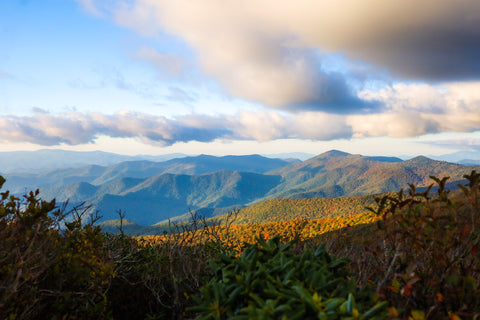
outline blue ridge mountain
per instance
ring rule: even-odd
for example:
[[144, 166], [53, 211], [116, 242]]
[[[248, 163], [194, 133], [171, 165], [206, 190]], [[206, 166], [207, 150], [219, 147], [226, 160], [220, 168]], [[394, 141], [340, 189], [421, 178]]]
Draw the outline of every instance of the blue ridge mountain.
[[195, 175], [209, 173], [221, 170], [225, 170], [262, 173], [278, 168], [291, 163], [299, 162], [300, 160], [287, 159], [289, 160], [267, 158], [259, 155], [229, 156], [218, 157], [205, 155], [177, 158], [161, 162], [148, 161], [144, 160], [138, 161], [126, 161], [108, 166], [90, 165], [78, 168], [73, 168], [59, 169], [41, 173], [34, 173], [20, 174], [0, 172], [7, 180], [5, 188], [15, 193], [22, 193], [28, 188], [32, 189], [59, 188], [70, 183], [81, 182], [87, 182], [94, 185], [102, 185], [123, 178], [147, 178], [165, 173]]
[[43, 181], [44, 185], [41, 190], [41, 195], [46, 200], [56, 198], [59, 203], [69, 201], [71, 206], [84, 202], [92, 205], [92, 210], [99, 210], [103, 221], [118, 218], [117, 210], [122, 210], [133, 224], [150, 225], [169, 219], [184, 220], [190, 210], [196, 210], [210, 216], [223, 213], [226, 208], [243, 207], [276, 198], [327, 198], [359, 196], [394, 191], [407, 187], [409, 183], [425, 188], [432, 182], [429, 176], [433, 175], [438, 177], [449, 176], [451, 188], [462, 181], [464, 175], [474, 170], [480, 171], [480, 166], [467, 166], [434, 160], [421, 156], [401, 162], [398, 158], [361, 156], [333, 150], [301, 162], [292, 162], [276, 159], [270, 159], [259, 156], [229, 156], [223, 157], [203, 156], [175, 159], [159, 163], [146, 161], [126, 162], [107, 167], [90, 166], [77, 169], [59, 170], [34, 176], [39, 182]]
[[99, 210], [103, 220], [118, 219], [118, 210], [126, 211], [128, 219], [135, 223], [147, 225], [181, 215], [190, 210], [195, 210], [201, 208], [227, 207], [251, 202], [264, 195], [281, 181], [279, 176], [258, 174], [258, 173], [222, 170], [217, 172], [200, 175], [189, 175], [163, 174], [144, 179], [123, 178], [101, 186], [96, 186], [83, 182], [78, 182], [58, 188], [46, 189], [42, 191], [42, 197], [49, 199], [54, 198], [59, 202], [69, 201], [71, 207], [84, 202], [93, 205], [93, 209]]
[[409, 160], [389, 162], [376, 160], [375, 157], [348, 154], [340, 151], [333, 150], [299, 163], [292, 164], [271, 171], [266, 174], [278, 175], [282, 176], [282, 183], [277, 186], [262, 200], [276, 198], [299, 198], [356, 196], [395, 191], [407, 187], [409, 183], [422, 187], [427, 187], [432, 181], [429, 176], [433, 175], [439, 177], [450, 176], [450, 186], [454, 186], [463, 179], [463, 175], [468, 173], [473, 169], [480, 167], [471, 167], [440, 161], [433, 160], [423, 156], [419, 156]]
[[9, 173], [37, 173], [54, 170], [70, 168], [78, 168], [83, 166], [92, 165], [108, 166], [125, 161], [145, 160], [154, 161], [165, 161], [171, 159], [185, 157], [185, 154], [177, 153], [156, 156], [146, 155], [130, 156], [100, 151], [76, 151], [43, 149], [35, 151], [20, 151], [0, 152], [0, 169], [2, 174]]

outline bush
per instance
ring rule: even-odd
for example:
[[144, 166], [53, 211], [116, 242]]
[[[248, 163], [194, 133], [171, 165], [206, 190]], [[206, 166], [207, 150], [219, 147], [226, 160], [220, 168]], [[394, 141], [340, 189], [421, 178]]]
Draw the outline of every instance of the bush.
[[[391, 318], [414, 319], [480, 319], [480, 174], [473, 171], [456, 193], [445, 189], [447, 178], [433, 178], [437, 185], [433, 196], [433, 186], [420, 192], [412, 184], [409, 190], [376, 198], [377, 207], [370, 210], [378, 216], [378, 228], [371, 224], [347, 228], [318, 239], [329, 240], [316, 250], [307, 248], [314, 240], [301, 243], [303, 229], [310, 221], [298, 223], [297, 240], [284, 243], [276, 236], [267, 242], [261, 236], [255, 244], [238, 245], [238, 240], [229, 233], [234, 229], [228, 222], [225, 227], [207, 224], [205, 220], [195, 220], [190, 224], [177, 225], [178, 232], [160, 237], [139, 239], [126, 236], [105, 234], [94, 224], [95, 218], [84, 224], [87, 207], [78, 207], [69, 212], [57, 207], [55, 201], [40, 200], [38, 190], [18, 198], [6, 192], [0, 193], [0, 318], [12, 319], [105, 319], [156, 318], [181, 319], [196, 316], [200, 319], [250, 318], [263, 319], [378, 319]], [[0, 175], [0, 189], [5, 181]], [[338, 259], [324, 249], [340, 257], [349, 257]]]
[[389, 302], [391, 316], [406, 319], [474, 319], [480, 318], [480, 212], [479, 191], [480, 175], [474, 171], [469, 175], [464, 176], [467, 181], [466, 185], [460, 185], [460, 190], [453, 192], [445, 189], [448, 178], [430, 177], [436, 182], [425, 190], [420, 191], [412, 184], [406, 193], [402, 190], [395, 194], [391, 194], [376, 198], [376, 208], [369, 209], [380, 217], [377, 230], [370, 225], [363, 229], [363, 234], [359, 236], [357, 229], [345, 230], [346, 235], [329, 242], [328, 248], [340, 256], [348, 257], [353, 261], [349, 266], [357, 275], [358, 284], [375, 283], [377, 295]]
[[215, 275], [200, 291], [200, 295], [194, 298], [199, 305], [188, 309], [199, 314], [197, 319], [363, 319], [381, 319], [385, 318], [386, 302], [380, 302], [376, 304], [376, 300], [368, 290], [358, 291], [355, 282], [345, 267], [349, 261], [345, 259], [337, 259], [327, 253], [321, 245], [316, 251], [306, 250], [301, 254], [296, 254], [291, 251], [294, 240], [281, 245], [279, 237], [275, 237], [267, 242], [262, 238], [258, 238], [258, 244], [249, 245], [238, 258], [231, 254], [224, 254], [210, 262]]
[[202, 243], [190, 244], [181, 242], [190, 236], [186, 234], [179, 234], [163, 241], [141, 240], [121, 235], [110, 235], [108, 240], [115, 266], [115, 276], [112, 280], [108, 298], [115, 319], [143, 319], [147, 318], [166, 319], [180, 319], [186, 316], [184, 308], [191, 303], [189, 297], [197, 293], [199, 288], [211, 277], [206, 262], [216, 254]]
[[[99, 318], [108, 316], [105, 301], [105, 296], [113, 271], [112, 266], [105, 258], [106, 251], [103, 245], [103, 235], [99, 228], [90, 224], [82, 226], [81, 219], [84, 212], [79, 208], [75, 208], [76, 215], [73, 220], [65, 224], [65, 228], [60, 227], [66, 215], [63, 210], [56, 208], [55, 201], [48, 202], [38, 199], [38, 191], [27, 194], [21, 199], [11, 196], [8, 191], [1, 193], [0, 210], [0, 314], [9, 319], [31, 319], [59, 317], [68, 319], [79, 318]], [[0, 188], [5, 181], [0, 175]]]
[[[190, 225], [177, 226], [182, 232], [170, 235], [158, 241], [103, 233], [99, 227], [94, 225], [97, 219], [92, 216], [89, 223], [84, 223], [89, 207], [79, 206], [68, 212], [56, 206], [56, 201], [41, 201], [38, 190], [20, 198], [10, 195], [8, 191], [1, 193], [0, 206], [0, 317], [10, 319], [130, 319], [159, 318], [180, 319], [186, 316], [185, 307], [191, 304], [191, 298], [210, 277], [207, 261], [221, 252], [231, 249], [220, 242], [208, 239], [214, 237], [221, 226], [208, 226], [204, 220], [196, 220]], [[0, 175], [0, 189], [5, 181]]]

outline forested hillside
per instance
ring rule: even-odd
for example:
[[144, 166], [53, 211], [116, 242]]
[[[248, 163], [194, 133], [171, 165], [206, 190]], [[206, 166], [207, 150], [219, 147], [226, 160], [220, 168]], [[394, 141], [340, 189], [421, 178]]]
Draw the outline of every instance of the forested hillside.
[[455, 186], [465, 175], [473, 169], [479, 170], [479, 167], [468, 167], [458, 164], [432, 160], [422, 156], [400, 162], [391, 162], [379, 161], [372, 158], [359, 155], [353, 155], [333, 150], [303, 162], [291, 164], [269, 172], [269, 174], [282, 176], [282, 183], [270, 191], [266, 198], [273, 198], [292, 197], [297, 198], [355, 196], [372, 194], [392, 191], [407, 187], [411, 183], [423, 188], [430, 184], [429, 175], [450, 177], [450, 185]]
[[210, 217], [234, 208], [243, 208], [266, 200], [283, 198], [294, 199], [351, 197], [395, 191], [412, 183], [425, 188], [429, 185], [428, 175], [450, 176], [449, 187], [455, 188], [465, 174], [474, 169], [480, 170], [478, 166], [466, 166], [419, 157], [405, 161], [390, 157], [369, 157], [332, 150], [302, 162], [295, 160], [269, 159], [258, 155], [213, 157], [205, 155], [179, 158], [161, 162], [143, 161], [128, 161], [105, 167], [94, 165], [77, 168], [56, 170], [38, 174], [8, 175], [6, 187], [17, 195], [21, 195], [29, 188], [40, 188], [45, 199], [56, 199], [60, 204], [69, 201], [70, 208], [83, 202], [91, 205], [91, 212], [100, 211], [101, 221], [117, 219], [119, 210], [125, 213], [131, 222], [141, 225], [151, 225], [169, 220], [176, 221], [184, 220], [190, 211], [198, 211]]
[[[247, 207], [239, 211], [234, 222], [236, 224], [256, 224], [268, 222], [277, 222], [298, 219], [319, 219], [345, 217], [355, 215], [366, 211], [365, 207], [373, 205], [375, 196], [370, 194], [369, 196], [350, 197], [328, 198], [289, 199], [277, 199], [267, 200]], [[214, 218], [217, 219], [223, 219], [225, 215]]]
[[[148, 160], [136, 160], [127, 157], [118, 159], [130, 159], [130, 161], [119, 161], [111, 165], [104, 166], [93, 164], [78, 167], [74, 161], [71, 166], [58, 165], [54, 171], [53, 169], [37, 173], [26, 173], [0, 167], [0, 174], [4, 174], [7, 179], [6, 186], [12, 192], [19, 193], [24, 192], [26, 187], [45, 189], [64, 187], [69, 184], [79, 182], [85, 182], [97, 186], [111, 183], [124, 178], [147, 178], [166, 173], [176, 174], [199, 175], [224, 170], [247, 172], [262, 173], [275, 169], [288, 164], [300, 161], [293, 159], [288, 160], [267, 158], [257, 155], [214, 157], [216, 156], [201, 155], [192, 157], [183, 157], [162, 161], [160, 156], [158, 161]], [[63, 158], [64, 153], [46, 152], [53, 163], [57, 157]], [[67, 153], [69, 159], [77, 153]], [[4, 156], [6, 162], [8, 157]], [[101, 161], [97, 159], [96, 164]]]

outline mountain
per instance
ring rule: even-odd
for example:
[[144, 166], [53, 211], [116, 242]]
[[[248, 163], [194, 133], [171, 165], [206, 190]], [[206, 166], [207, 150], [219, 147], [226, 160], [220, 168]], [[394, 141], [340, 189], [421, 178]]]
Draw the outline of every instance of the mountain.
[[315, 156], [315, 154], [299, 152], [293, 152], [289, 153], [285, 153], [267, 154], [261, 154], [264, 156], [270, 158], [278, 158], [287, 160], [288, 159], [295, 159], [306, 160]]
[[[179, 158], [170, 160], [163, 162], [149, 162], [145, 161], [125, 162], [106, 168], [102, 175], [96, 178], [92, 183], [98, 185], [106, 183], [124, 177], [131, 177], [140, 178], [149, 177], [165, 173], [195, 175], [209, 173], [221, 170], [262, 173], [281, 167], [292, 162], [280, 159], [272, 159], [256, 155], [224, 156], [220, 157], [205, 155], [199, 155], [199, 156]], [[297, 160], [293, 162], [298, 162], [301, 160]]]
[[[365, 207], [375, 205], [375, 195], [366, 195], [368, 196], [328, 198], [292, 199], [274, 199], [263, 201], [239, 210], [233, 223], [236, 224], [254, 224], [272, 222], [286, 221], [296, 219], [320, 219], [342, 217], [350, 216], [366, 212]], [[212, 219], [220, 220], [226, 218], [225, 214], [216, 216]]]
[[438, 156], [430, 156], [428, 157], [435, 160], [444, 161], [455, 163], [461, 163], [465, 161], [466, 160], [473, 160], [478, 162], [475, 164], [479, 164], [480, 158], [480, 151], [458, 151], [460, 152], [449, 153], [451, 154], [446, 154]]
[[478, 167], [467, 167], [463, 165], [434, 160], [421, 156], [406, 161], [396, 162], [388, 162], [375, 160], [374, 158], [357, 155], [348, 154], [340, 151], [332, 150], [306, 161], [285, 166], [267, 173], [282, 176], [282, 182], [276, 187], [262, 200], [276, 198], [298, 198], [355, 196], [379, 193], [398, 190], [407, 187], [409, 183], [426, 187], [431, 183], [430, 174], [439, 177], [450, 176], [451, 186], [463, 179], [463, 175]]
[[24, 151], [0, 152], [0, 173], [4, 174], [9, 173], [37, 173], [54, 170], [68, 168], [78, 168], [83, 166], [92, 165], [108, 166], [117, 163], [125, 161], [141, 160], [164, 161], [175, 158], [183, 157], [186, 155], [178, 153], [156, 156], [141, 155], [137, 156], [130, 156], [98, 151], [84, 152], [76, 151], [56, 150], [44, 149], [36, 151]]
[[458, 162], [458, 163], [464, 165], [468, 166], [475, 165], [480, 165], [480, 160], [476, 159], [478, 160], [472, 159], [463, 159]]
[[385, 162], [402, 162], [403, 160], [397, 157], [393, 157], [379, 156], [369, 156], [369, 158], [376, 161]]
[[469, 173], [474, 169], [480, 172], [480, 166], [467, 166], [429, 159], [422, 156], [403, 161], [393, 158], [361, 156], [333, 150], [301, 162], [290, 163], [279, 159], [269, 159], [257, 155], [216, 157], [202, 155], [169, 160], [164, 162], [138, 161], [129, 161], [106, 167], [92, 165], [76, 169], [63, 169], [25, 177], [17, 176], [17, 183], [25, 183], [30, 179], [43, 184], [40, 195], [47, 200], [56, 198], [59, 203], [69, 200], [71, 206], [84, 202], [93, 205], [93, 209], [100, 211], [104, 221], [118, 218], [117, 210], [125, 211], [129, 220], [137, 224], [153, 224], [169, 219], [181, 221], [190, 210], [200, 210], [208, 216], [215, 216], [227, 208], [247, 206], [271, 199], [282, 198], [290, 199], [351, 197], [397, 191], [411, 183], [421, 187], [427, 187], [431, 183], [430, 174], [439, 177], [450, 176], [449, 185], [454, 187], [463, 180], [463, 175]]
[[[203, 221], [203, 217], [208, 218], [204, 221], [208, 224], [213, 223], [217, 225], [223, 225], [227, 224], [234, 226], [237, 231], [240, 224], [243, 227], [268, 223], [275, 223], [293, 221], [297, 219], [308, 219], [310, 225], [330, 219], [330, 223], [333, 219], [346, 218], [345, 222], [354, 225], [355, 220], [359, 220], [352, 217], [358, 217], [372, 215], [364, 208], [367, 206], [373, 206], [375, 195], [367, 195], [369, 196], [333, 198], [297, 199], [275, 199], [264, 201], [260, 203], [243, 208], [232, 215], [228, 213], [237, 208], [229, 208], [231, 210], [206, 208], [197, 210], [195, 218], [201, 227]], [[136, 224], [128, 220], [124, 220], [122, 228], [125, 233], [131, 235], [144, 235], [161, 234], [165, 231], [170, 233], [175, 231], [175, 225], [180, 226], [180, 231], [183, 223], [192, 218], [192, 212], [178, 217], [149, 226], [144, 226]], [[119, 233], [120, 219], [102, 222], [99, 224], [105, 231], [113, 233]]]
[[189, 211], [204, 208], [229, 207], [251, 202], [259, 197], [263, 196], [281, 181], [279, 176], [257, 174], [257, 173], [222, 170], [217, 172], [200, 175], [177, 175], [168, 173], [144, 179], [124, 178], [99, 186], [83, 182], [77, 182], [58, 188], [42, 190], [42, 198], [47, 199], [55, 198], [59, 202], [65, 202], [69, 200], [71, 207], [83, 202], [94, 205], [92, 210], [99, 210], [103, 221], [118, 218], [118, 210], [126, 211], [128, 220], [139, 224], [150, 225], [169, 218], [181, 215]]
[[22, 193], [27, 188], [35, 189], [54, 188], [60, 188], [64, 185], [77, 182], [86, 182], [95, 185], [102, 185], [123, 178], [146, 178], [166, 173], [195, 175], [213, 172], [220, 170], [225, 170], [262, 173], [278, 168], [291, 163], [299, 162], [301, 160], [287, 160], [266, 158], [258, 155], [232, 156], [215, 157], [214, 156], [201, 155], [197, 156], [171, 159], [163, 162], [156, 162], [143, 160], [139, 161], [127, 161], [108, 166], [91, 165], [78, 168], [59, 169], [42, 173], [13, 174], [13, 173], [4, 175], [7, 180], [5, 187], [15, 193]]

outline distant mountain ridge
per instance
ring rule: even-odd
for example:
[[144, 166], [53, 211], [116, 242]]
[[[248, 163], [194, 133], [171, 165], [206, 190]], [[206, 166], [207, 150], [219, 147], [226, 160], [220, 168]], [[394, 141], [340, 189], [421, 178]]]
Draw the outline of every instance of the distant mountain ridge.
[[[138, 161], [143, 160], [155, 162], [161, 162], [169, 160], [191, 156], [181, 153], [174, 153], [162, 155], [139, 155], [131, 156], [99, 151], [73, 151], [54, 149], [43, 149], [35, 151], [18, 151], [0, 152], [0, 174], [13, 173], [38, 173], [60, 169], [75, 168], [91, 165], [108, 166], [127, 161]], [[427, 156], [431, 159], [456, 163], [477, 164], [480, 159], [480, 151], [462, 151], [438, 156]], [[286, 152], [286, 153], [270, 154], [263, 155], [264, 157], [282, 159], [294, 159], [307, 160], [315, 156], [315, 154], [300, 152]], [[389, 162], [397, 162], [402, 159], [395, 157], [373, 157], [372, 158], [380, 161], [385, 160]]]
[[70, 183], [81, 182], [85, 182], [95, 185], [102, 185], [123, 178], [147, 178], [165, 173], [195, 175], [214, 172], [220, 170], [225, 170], [262, 173], [278, 168], [291, 163], [299, 162], [301, 160], [287, 160], [267, 158], [259, 155], [231, 156], [218, 157], [205, 155], [171, 159], [163, 162], [156, 162], [143, 160], [139, 161], [127, 161], [109, 166], [105, 166], [91, 165], [78, 168], [74, 168], [60, 169], [37, 174], [33, 173], [25, 174], [4, 174], [7, 181], [4, 188], [9, 188], [12, 192], [17, 193], [23, 192], [25, 188], [59, 188]]
[[453, 184], [463, 179], [463, 175], [470, 172], [471, 168], [461, 165], [441, 161], [437, 161], [421, 156], [406, 161], [396, 162], [379, 161], [374, 158], [365, 156], [348, 154], [340, 151], [333, 150], [303, 162], [293, 164], [268, 172], [270, 174], [283, 176], [282, 183], [275, 188], [267, 195], [267, 199], [288, 197], [295, 198], [357, 196], [398, 190], [405, 187], [410, 183], [420, 186], [428, 186], [431, 182], [430, 175], [442, 177], [450, 175]]
[[[42, 149], [35, 151], [12, 151], [0, 152], [0, 174], [13, 173], [19, 174], [42, 173], [54, 170], [77, 168], [93, 165], [102, 166], [109, 166], [123, 162], [130, 161], [140, 161], [163, 162], [169, 160], [195, 156], [179, 153], [173, 153], [161, 155], [138, 155], [132, 156], [106, 152], [102, 151], [73, 151], [54, 149]], [[270, 154], [263, 157], [274, 159], [282, 159], [288, 161], [291, 159], [306, 159], [315, 155], [305, 153], [282, 153], [278, 154]], [[214, 156], [205, 156], [209, 158]]]
[[100, 210], [104, 220], [116, 219], [118, 210], [127, 212], [129, 220], [139, 224], [150, 225], [185, 213], [192, 209], [213, 207], [227, 207], [239, 204], [251, 202], [259, 197], [264, 196], [271, 188], [279, 183], [281, 177], [247, 172], [222, 170], [217, 172], [198, 175], [179, 175], [167, 173], [144, 179], [123, 178], [101, 186], [96, 186], [83, 182], [78, 182], [58, 188], [42, 190], [42, 197], [49, 199], [56, 198], [60, 203], [69, 200], [72, 206], [84, 202], [94, 204], [94, 210]]
[[444, 161], [455, 163], [462, 163], [466, 161], [464, 160], [470, 160], [469, 164], [472, 161], [480, 161], [480, 151], [458, 151], [460, 152], [449, 153], [451, 154], [446, 154], [438, 156], [430, 156], [428, 157], [435, 160]]
[[96, 166], [88, 166], [77, 169], [67, 169], [53, 171], [28, 177], [16, 176], [5, 178], [13, 178], [15, 183], [25, 183], [30, 179], [42, 184], [41, 194], [44, 199], [56, 198], [60, 203], [69, 199], [72, 205], [84, 202], [93, 205], [93, 210], [99, 210], [104, 220], [117, 219], [117, 209], [126, 211], [128, 220], [138, 224], [152, 224], [182, 215], [191, 210], [200, 210], [212, 215], [221, 213], [224, 208], [243, 207], [271, 199], [282, 198], [298, 199], [303, 198], [329, 198], [361, 196], [399, 190], [412, 183], [420, 187], [427, 187], [431, 182], [429, 176], [434, 175], [439, 177], [450, 176], [450, 185], [453, 186], [462, 181], [464, 174], [470, 173], [472, 169], [480, 171], [480, 166], [467, 166], [434, 160], [421, 156], [405, 161], [396, 158], [355, 155], [336, 150], [332, 150], [301, 162], [292, 163], [286, 160], [265, 158], [258, 155], [216, 157], [204, 155], [171, 160], [158, 163], [147, 161], [125, 162], [108, 167]]
[[156, 156], [146, 155], [129, 156], [99, 151], [78, 151], [56, 150], [45, 149], [34, 151], [22, 151], [0, 152], [0, 174], [11, 173], [37, 173], [60, 169], [73, 168], [77, 168], [90, 165], [108, 166], [114, 164], [125, 161], [143, 160], [156, 161], [164, 161], [176, 158], [186, 157], [186, 154], [176, 153]]

